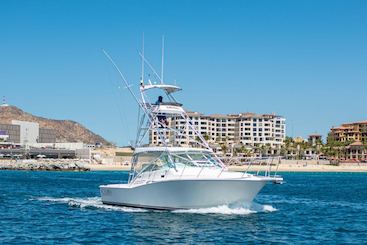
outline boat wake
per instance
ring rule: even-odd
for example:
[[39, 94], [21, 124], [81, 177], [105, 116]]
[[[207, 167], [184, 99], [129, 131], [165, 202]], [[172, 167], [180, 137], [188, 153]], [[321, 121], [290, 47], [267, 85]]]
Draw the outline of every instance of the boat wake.
[[[257, 213], [261, 213], [274, 212], [278, 210], [270, 205], [264, 205], [256, 203], [249, 204], [229, 205], [224, 205], [216, 207], [195, 209], [179, 210], [169, 211], [175, 213], [207, 214], [237, 215], [247, 215]], [[100, 197], [74, 198], [65, 197], [61, 198], [47, 197], [38, 197], [40, 198], [35, 198], [36, 200], [49, 202], [66, 204], [72, 207], [77, 207], [81, 209], [103, 209], [109, 211], [134, 212], [148, 212], [152, 210], [140, 208], [134, 208], [118, 206], [110, 205], [103, 204]], [[153, 211], [151, 212], [163, 212], [161, 211]]]
[[274, 212], [278, 210], [270, 205], [263, 205], [256, 203], [252, 203], [250, 204], [228, 205], [222, 205], [217, 207], [205, 208], [196, 209], [178, 210], [173, 211], [171, 212], [178, 213], [183, 213], [204, 214], [213, 214], [234, 215], [247, 215], [257, 213], [270, 212]]
[[95, 208], [98, 209], [102, 209], [110, 211], [134, 212], [146, 212], [149, 210], [138, 208], [133, 208], [125, 207], [110, 205], [103, 204], [100, 197], [75, 198], [69, 198], [67, 197], [61, 198], [45, 197], [41, 197], [39, 198], [35, 198], [40, 201], [45, 201], [57, 203], [62, 203], [67, 204], [72, 207], [78, 207], [82, 209], [91, 209]]

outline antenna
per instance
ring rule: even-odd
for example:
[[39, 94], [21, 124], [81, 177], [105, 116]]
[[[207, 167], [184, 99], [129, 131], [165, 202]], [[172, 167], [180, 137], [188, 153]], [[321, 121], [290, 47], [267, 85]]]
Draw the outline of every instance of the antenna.
[[141, 57], [152, 71], [156, 77], [160, 80], [161, 84], [163, 84], [163, 82], [161, 78], [157, 73], [153, 67], [145, 57], [143, 57], [143, 55], [139, 52], [140, 57]]
[[161, 84], [163, 84], [164, 78], [163, 80], [164, 76], [163, 77], [164, 73], [164, 34], [162, 37], [162, 51], [161, 66]]
[[127, 88], [138, 104], [140, 107], [141, 105], [138, 99], [133, 92], [130, 85], [114, 61], [108, 53], [103, 49], [102, 50], [105, 55], [115, 68], [119, 74], [121, 78], [125, 84]]
[[141, 82], [144, 83], [144, 64], [145, 66], [144, 57], [144, 33], [143, 31], [142, 40], [142, 54], [141, 63], [142, 61], [141, 67], [142, 65], [141, 70]]

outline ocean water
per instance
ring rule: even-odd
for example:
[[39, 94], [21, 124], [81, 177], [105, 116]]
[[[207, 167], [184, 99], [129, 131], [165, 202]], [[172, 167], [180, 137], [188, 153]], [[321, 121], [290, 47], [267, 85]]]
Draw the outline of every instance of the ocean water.
[[227, 206], [181, 211], [153, 211], [104, 205], [100, 202], [98, 185], [126, 181], [128, 176], [126, 172], [42, 172], [20, 171], [0, 171], [0, 244], [153, 244], [165, 244], [169, 243], [182, 244], [200, 244], [204, 243], [217, 244], [240, 243], [263, 244], [367, 244], [367, 173], [283, 173], [286, 183], [282, 185], [268, 184], [260, 193], [253, 204], [233, 207]]

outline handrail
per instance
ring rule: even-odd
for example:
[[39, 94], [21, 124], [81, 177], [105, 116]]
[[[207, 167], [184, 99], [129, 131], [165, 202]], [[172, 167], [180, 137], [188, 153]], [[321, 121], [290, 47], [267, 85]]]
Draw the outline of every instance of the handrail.
[[224, 170], [224, 168], [221, 168], [221, 170], [218, 176], [216, 177], [220, 177]]
[[[256, 174], [257, 175], [259, 175], [260, 171], [260, 168], [259, 168]], [[260, 161], [259, 167], [261, 167], [262, 162]]]
[[274, 176], [275, 178], [278, 171], [279, 166], [281, 163], [281, 161], [280, 157], [278, 157], [278, 161], [276, 169], [274, 173]]
[[[245, 177], [248, 173], [250, 169], [254, 164], [254, 162], [258, 162], [259, 167], [255, 175], [273, 178], [276, 178], [280, 163], [280, 157], [255, 158], [252, 158], [248, 163], [246, 171], [242, 173], [241, 177]], [[156, 166], [148, 171], [144, 172], [140, 172], [130, 183], [130, 185], [134, 185], [137, 180], [139, 184], [144, 183], [150, 183], [155, 180], [157, 175], [157, 170], [160, 174], [160, 170]], [[180, 167], [182, 173], [178, 173], [172, 176], [167, 174], [171, 168], [165, 171], [164, 176], [165, 179], [176, 176], [180, 179], [184, 178], [184, 175], [187, 167], [191, 165], [183, 164], [185, 165]], [[196, 178], [199, 178], [203, 172], [205, 168], [210, 167], [206, 165], [198, 166], [195, 167], [197, 170], [192, 173], [191, 172], [187, 173], [190, 176], [196, 176]], [[222, 168], [217, 175], [217, 179], [222, 175], [225, 170], [226, 169]], [[273, 168], [272, 163], [273, 165], [277, 159], [275, 170], [273, 175], [272, 170]], [[261, 169], [264, 165], [265, 169]], [[162, 173], [163, 175], [163, 170]]]
[[243, 172], [242, 177], [246, 176], [244, 175], [247, 174], [247, 172], [248, 172], [250, 168], [252, 163], [251, 162], [250, 160], [247, 165], [247, 169]]
[[247, 173], [252, 165], [252, 162], [250, 160], [247, 168], [245, 172], [246, 173]]
[[181, 173], [180, 178], [181, 179], [185, 170], [187, 165], [185, 164], [183, 165], [185, 165]]
[[[262, 171], [263, 173], [264, 171], [264, 176], [271, 176], [271, 173], [273, 168], [274, 160], [278, 160], [278, 162], [276, 164], [276, 168], [275, 173], [277, 172], [279, 167], [280, 162], [280, 158], [278, 155], [277, 157], [257, 158], [246, 158], [250, 160], [248, 162], [244, 162], [247, 164], [247, 168], [246, 169], [243, 173], [242, 177], [249, 172], [251, 168], [254, 164], [256, 161], [258, 164], [258, 170], [256, 171], [256, 175], [260, 175]], [[266, 168], [264, 170], [260, 169], [265, 165]]]
[[201, 169], [198, 174], [197, 176], [198, 178], [203, 170], [204, 166], [202, 166]]
[[272, 166], [274, 158], [271, 158], [271, 160], [269, 168], [268, 176], [270, 177], [271, 171]]

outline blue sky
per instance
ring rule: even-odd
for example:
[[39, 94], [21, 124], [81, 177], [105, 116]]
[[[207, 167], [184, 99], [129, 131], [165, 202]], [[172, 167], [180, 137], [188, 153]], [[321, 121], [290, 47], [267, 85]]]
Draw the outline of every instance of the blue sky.
[[4, 1], [0, 1], [0, 96], [6, 96], [9, 103], [36, 115], [58, 119], [71, 119], [81, 123], [107, 139], [122, 145], [135, 137], [137, 108], [127, 91], [121, 88], [118, 76], [101, 52], [101, 48], [107, 49], [136, 90], [140, 75], [140, 63], [137, 51], [141, 48], [141, 36], [144, 31], [146, 56], [156, 68], [160, 70], [161, 35], [165, 35], [166, 44], [165, 69], [165, 82], [176, 82], [185, 89], [178, 96], [188, 109], [205, 113], [236, 113], [249, 111], [259, 113], [277, 113], [287, 118], [288, 136], [305, 136], [316, 132], [326, 135], [330, 127], [345, 122], [367, 119], [367, 1], [221, 1], [205, 0], [159, 1]]

